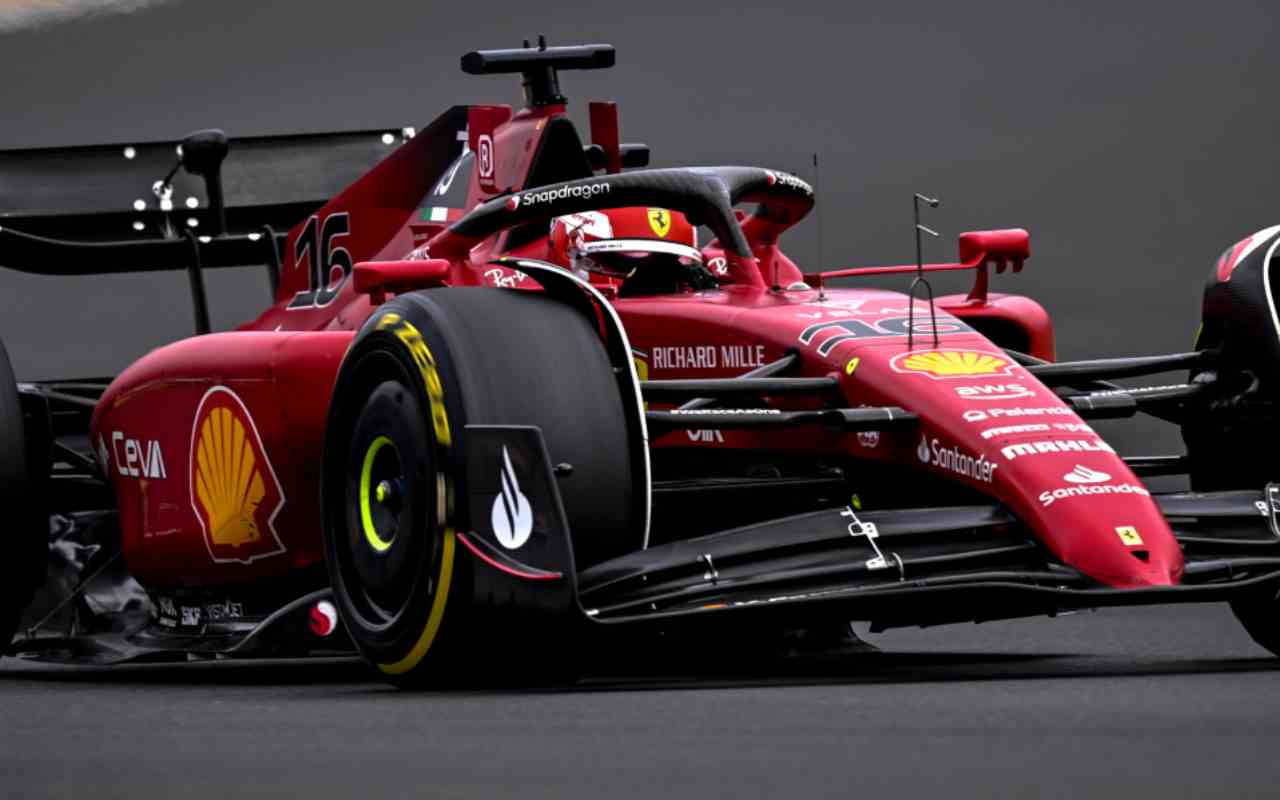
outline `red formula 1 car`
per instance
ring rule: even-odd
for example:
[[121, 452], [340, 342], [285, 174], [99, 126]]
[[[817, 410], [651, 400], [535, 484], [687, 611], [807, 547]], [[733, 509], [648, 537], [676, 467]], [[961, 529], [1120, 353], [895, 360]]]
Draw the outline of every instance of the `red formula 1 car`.
[[[1195, 353], [1055, 364], [1051, 320], [1034, 300], [988, 291], [989, 267], [1020, 269], [1030, 250], [1025, 230], [964, 233], [957, 263], [803, 273], [777, 243], [815, 204], [811, 186], [788, 173], [753, 167], [648, 168], [648, 148], [621, 143], [615, 106], [593, 102], [587, 146], [567, 116], [557, 72], [612, 66], [610, 46], [474, 51], [461, 60], [466, 73], [521, 73], [528, 107], [456, 106], [419, 131], [236, 141], [245, 165], [291, 159], [284, 170], [244, 166], [222, 191], [227, 139], [214, 130], [184, 140], [179, 163], [131, 213], [105, 213], [78, 189], [58, 215], [22, 194], [5, 201], [0, 264], [30, 272], [73, 275], [187, 268], [199, 334], [148, 353], [115, 378], [18, 383], [0, 361], [0, 467], [9, 522], [0, 595], [0, 634], [19, 658], [105, 663], [166, 657], [296, 655], [357, 649], [383, 677], [403, 685], [494, 675], [518, 653], [521, 679], [570, 677], [583, 644], [606, 632], [637, 637], [674, 631], [747, 637], [857, 619], [881, 628], [1020, 617], [1115, 605], [1228, 601], [1258, 642], [1280, 651], [1280, 489], [1254, 441], [1273, 434], [1280, 381], [1280, 327], [1270, 286], [1280, 227], [1229, 248], [1211, 274]], [[56, 198], [57, 168], [103, 176], [96, 187], [134, 185], [160, 147], [5, 153], [0, 168]], [[266, 262], [274, 300], [235, 332], [209, 333], [202, 270]], [[1161, 457], [1121, 456], [1088, 423], [1139, 412], [1182, 426], [1187, 453]], [[894, 271], [916, 275], [908, 295], [828, 282]], [[972, 270], [969, 294], [933, 298], [923, 277], [938, 270]], [[1188, 474], [1194, 491], [1154, 494], [1144, 476]], [[1191, 377], [1135, 390], [1109, 381], [1177, 370]]]

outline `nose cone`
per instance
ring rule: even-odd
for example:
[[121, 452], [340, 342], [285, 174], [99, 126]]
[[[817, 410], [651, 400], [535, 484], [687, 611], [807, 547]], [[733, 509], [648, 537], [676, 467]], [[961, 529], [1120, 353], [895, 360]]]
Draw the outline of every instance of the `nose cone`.
[[1145, 496], [1125, 494], [1070, 497], [1039, 510], [1044, 513], [1034, 523], [1045, 532], [1044, 540], [1069, 565], [1107, 585], [1116, 588], [1140, 588], [1177, 585], [1182, 579], [1183, 559], [1180, 547], [1155, 503]]

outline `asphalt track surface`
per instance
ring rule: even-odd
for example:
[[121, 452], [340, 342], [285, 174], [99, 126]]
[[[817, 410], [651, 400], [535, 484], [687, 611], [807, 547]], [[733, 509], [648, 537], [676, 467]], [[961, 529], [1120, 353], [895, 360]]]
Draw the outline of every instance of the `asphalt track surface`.
[[869, 637], [881, 652], [801, 661], [764, 670], [718, 669], [705, 674], [597, 675], [575, 689], [404, 694], [369, 681], [360, 664], [344, 662], [154, 666], [93, 670], [5, 663], [0, 669], [0, 796], [13, 798], [288, 797], [674, 798], [827, 797], [1117, 797], [1275, 797], [1280, 791], [1280, 664], [1250, 641], [1223, 606], [1103, 611], [1060, 618], [894, 632]]

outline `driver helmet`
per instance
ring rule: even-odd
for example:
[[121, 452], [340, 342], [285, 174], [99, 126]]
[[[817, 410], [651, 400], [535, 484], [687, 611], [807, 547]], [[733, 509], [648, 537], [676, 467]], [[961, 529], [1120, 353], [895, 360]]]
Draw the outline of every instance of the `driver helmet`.
[[656, 207], [630, 207], [597, 211], [584, 211], [555, 218], [551, 223], [550, 244], [550, 260], [585, 277], [585, 273], [620, 279], [628, 278], [639, 269], [685, 270], [702, 265], [703, 259], [697, 247], [696, 231], [683, 214]]

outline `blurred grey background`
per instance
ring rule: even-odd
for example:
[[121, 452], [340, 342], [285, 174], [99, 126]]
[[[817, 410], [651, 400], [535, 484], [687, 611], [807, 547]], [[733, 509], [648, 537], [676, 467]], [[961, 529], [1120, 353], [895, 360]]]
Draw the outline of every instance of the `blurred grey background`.
[[[1212, 261], [1231, 242], [1280, 220], [1276, 85], [1280, 65], [1275, 2], [945, 2], [784, 4], [578, 1], [444, 3], [368, 0], [352, 3], [263, 0], [184, 1], [10, 0], [0, 3], [0, 68], [5, 76], [2, 148], [179, 138], [193, 129], [216, 126], [236, 135], [423, 125], [453, 102], [519, 102], [516, 79], [461, 75], [457, 58], [468, 49], [511, 46], [544, 32], [553, 44], [607, 41], [618, 46], [618, 66], [612, 71], [564, 74], [562, 84], [580, 121], [590, 98], [619, 101], [625, 140], [650, 143], [655, 165], [745, 163], [784, 168], [812, 178], [811, 153], [820, 152], [825, 254], [819, 265], [813, 216], [783, 242], [805, 269], [907, 262], [913, 257], [909, 198], [917, 190], [943, 198], [927, 222], [945, 235], [929, 247], [930, 259], [950, 259], [963, 229], [1022, 226], [1032, 231], [1034, 255], [1023, 275], [997, 278], [995, 289], [1030, 294], [1056, 317], [1060, 358], [1188, 350], [1198, 319], [1198, 298]], [[0, 273], [0, 332], [21, 377], [110, 374], [150, 348], [191, 331], [186, 279], [183, 274], [61, 279]], [[227, 327], [256, 315], [266, 296], [260, 269], [209, 276], [216, 326]], [[1150, 422], [1116, 428], [1127, 451], [1149, 453], [1177, 447], [1177, 433]], [[967, 277], [936, 280], [939, 291], [962, 291]]]

